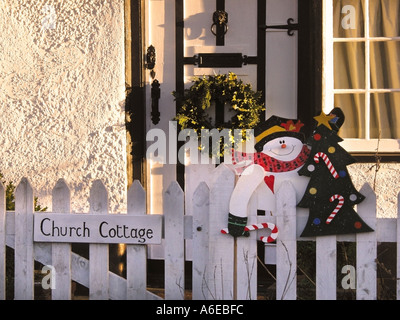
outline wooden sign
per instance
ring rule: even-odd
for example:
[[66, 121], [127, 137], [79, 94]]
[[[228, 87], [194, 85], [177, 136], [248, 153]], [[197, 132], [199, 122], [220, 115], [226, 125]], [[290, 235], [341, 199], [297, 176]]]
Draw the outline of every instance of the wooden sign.
[[106, 215], [88, 214], [70, 214], [48, 213], [34, 213], [34, 241], [39, 242], [58, 242], [81, 243], [114, 243], [137, 244], [161, 244], [162, 216], [158, 215], [133, 216], [121, 214], [110, 214]]

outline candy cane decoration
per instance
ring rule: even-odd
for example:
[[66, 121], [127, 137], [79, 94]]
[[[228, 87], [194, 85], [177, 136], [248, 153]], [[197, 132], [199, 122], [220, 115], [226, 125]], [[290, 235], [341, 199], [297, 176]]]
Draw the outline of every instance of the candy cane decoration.
[[330, 202], [334, 202], [337, 198], [339, 201], [336, 207], [330, 215], [326, 221], [326, 224], [329, 224], [333, 219], [341, 208], [343, 206], [344, 202], [344, 197], [338, 194], [334, 194], [330, 199]]
[[262, 229], [266, 228], [271, 230], [271, 235], [267, 237], [265, 236], [260, 237], [260, 240], [264, 242], [265, 243], [267, 243], [275, 241], [278, 235], [278, 229], [275, 224], [270, 223], [266, 222], [268, 223], [263, 223], [251, 225], [245, 227], [245, 231], [250, 231]]
[[322, 152], [317, 152], [314, 157], [314, 161], [317, 163], [319, 163], [319, 158], [322, 158], [324, 161], [326, 165], [330, 171], [330, 172], [335, 179], [337, 179], [339, 176], [337, 172], [326, 154]]
[[[259, 239], [265, 243], [269, 243], [275, 241], [278, 235], [278, 229], [275, 224], [266, 222], [268, 223], [261, 223], [257, 224], [249, 225], [244, 228], [244, 231], [251, 231], [258, 230], [266, 228], [271, 230], [271, 234], [268, 236], [263, 236]], [[229, 234], [228, 228], [221, 229], [221, 233], [225, 234]]]

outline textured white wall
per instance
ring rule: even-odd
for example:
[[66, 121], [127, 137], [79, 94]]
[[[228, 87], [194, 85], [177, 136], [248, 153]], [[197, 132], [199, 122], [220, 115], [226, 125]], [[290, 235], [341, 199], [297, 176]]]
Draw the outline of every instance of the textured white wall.
[[400, 191], [400, 164], [396, 163], [382, 163], [377, 173], [375, 173], [375, 168], [374, 163], [356, 163], [348, 166], [349, 172], [351, 174], [354, 185], [359, 191], [366, 182], [374, 189], [377, 196], [377, 216], [385, 218], [397, 218], [397, 213], [398, 203], [397, 198]]
[[16, 184], [23, 176], [28, 177], [35, 190], [41, 204], [51, 207], [51, 190], [59, 178], [64, 178], [72, 190], [72, 211], [88, 211], [89, 187], [94, 179], [102, 179], [109, 191], [110, 209], [116, 211], [125, 210], [126, 176], [126, 140], [124, 123], [124, 0], [0, 0], [0, 143], [1, 148], [0, 169], [6, 180], [13, 180]]

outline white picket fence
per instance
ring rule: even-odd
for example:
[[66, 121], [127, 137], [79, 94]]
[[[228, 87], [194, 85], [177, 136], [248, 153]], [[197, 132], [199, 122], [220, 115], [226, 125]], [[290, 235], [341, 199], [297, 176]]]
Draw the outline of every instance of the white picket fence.
[[[184, 207], [185, 195], [177, 183], [173, 182], [164, 194], [163, 232], [163, 242], [165, 265], [165, 299], [185, 299], [185, 240], [191, 239], [192, 253], [192, 299], [221, 299], [225, 300], [240, 299], [257, 299], [257, 239], [262, 235], [268, 234], [268, 230], [254, 232], [247, 238], [236, 238], [223, 234], [219, 231], [227, 226], [228, 204], [234, 186], [235, 174], [223, 164], [215, 170], [214, 183], [209, 186], [202, 181], [193, 195], [193, 216], [185, 216]], [[5, 245], [15, 249], [15, 299], [34, 299], [34, 260], [54, 267], [56, 284], [51, 295], [53, 299], [71, 299], [71, 279], [89, 288], [89, 299], [160, 299], [160, 297], [148, 291], [146, 280], [147, 245], [127, 244], [127, 274], [124, 278], [109, 271], [108, 244], [89, 244], [90, 255], [88, 260], [71, 251], [71, 243], [45, 243], [33, 242], [33, 191], [27, 179], [22, 179], [16, 190], [16, 212], [5, 212], [4, 187], [0, 185], [0, 299], [5, 299]], [[277, 210], [273, 215], [257, 216], [257, 193], [249, 202], [249, 224], [267, 222], [275, 223], [280, 230], [276, 245], [276, 299], [297, 299], [297, 241], [306, 240], [316, 241], [316, 299], [336, 299], [337, 283], [336, 259], [337, 241], [355, 241], [357, 246], [356, 299], [377, 299], [377, 243], [382, 242], [400, 242], [400, 227], [398, 219], [376, 219], [376, 197], [370, 186], [366, 184], [361, 191], [367, 198], [357, 208], [358, 213], [376, 232], [355, 235], [319, 237], [315, 239], [298, 238], [307, 221], [307, 214], [296, 208], [294, 190], [290, 182], [285, 182], [277, 192]], [[128, 215], [146, 215], [145, 192], [139, 182], [135, 181], [128, 192]], [[107, 190], [100, 181], [94, 181], [90, 195], [90, 213], [108, 214]], [[70, 213], [70, 192], [64, 181], [60, 179], [53, 190], [53, 212]], [[397, 278], [400, 279], [400, 246], [397, 246]], [[397, 280], [397, 298], [400, 298], [400, 282]]]

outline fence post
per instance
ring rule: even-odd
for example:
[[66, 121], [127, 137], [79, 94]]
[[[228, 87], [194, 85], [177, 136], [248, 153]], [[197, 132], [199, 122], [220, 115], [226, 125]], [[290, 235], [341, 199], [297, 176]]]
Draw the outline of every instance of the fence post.
[[279, 235], [277, 239], [277, 253], [276, 276], [276, 295], [277, 299], [295, 300], [297, 297], [297, 289], [296, 291], [297, 279], [296, 275], [297, 267], [297, 259], [296, 252], [297, 248], [296, 241], [296, 194], [293, 185], [288, 181], [284, 181], [278, 190], [276, 196], [276, 220], [279, 231]]
[[27, 179], [23, 178], [17, 187], [15, 193], [15, 300], [34, 300], [34, 261], [33, 238], [33, 218], [34, 204], [33, 191], [31, 186]]
[[185, 261], [184, 230], [184, 193], [177, 182], [173, 180], [164, 195], [164, 223], [165, 253], [165, 299], [184, 299], [185, 281], [184, 265]]
[[[126, 245], [127, 281], [127, 299], [138, 300], [142, 300], [146, 299], [147, 273], [147, 245]], [[139, 181], [135, 180], [128, 191], [127, 198], [127, 211], [128, 215], [139, 216], [146, 215], [146, 193]]]
[[359, 216], [375, 231], [371, 232], [356, 234], [357, 269], [356, 273], [357, 277], [356, 286], [356, 300], [377, 300], [377, 267], [376, 260], [377, 256], [376, 207], [376, 197], [375, 193], [368, 183], [365, 183], [360, 192], [366, 197], [364, 201], [357, 205], [357, 209]]
[[[71, 300], [71, 243], [53, 243], [51, 247], [52, 257], [52, 264], [56, 273], [54, 278], [55, 280], [55, 289], [52, 288], [52, 300]], [[57, 181], [52, 193], [52, 211], [56, 213], [70, 213], [70, 190], [64, 180], [61, 179]]]
[[220, 229], [226, 228], [228, 224], [229, 204], [230, 199], [234, 186], [234, 174], [225, 164], [221, 164], [215, 170], [213, 183], [210, 189], [210, 205], [209, 228], [209, 258], [205, 278], [205, 288], [207, 299], [220, 300], [230, 300], [234, 298], [234, 238], [229, 235], [222, 234]]
[[193, 248], [192, 267], [193, 271], [192, 278], [192, 300], [201, 300], [206, 298], [206, 292], [204, 291], [205, 285], [205, 274], [208, 261], [209, 243], [209, 202], [210, 190], [205, 182], [201, 182], [193, 193], [193, 238], [192, 242]]
[[[89, 298], [95, 300], [105, 300], [109, 299], [109, 278], [108, 274], [109, 264], [109, 255], [108, 244], [89, 244]], [[108, 193], [103, 183], [99, 180], [95, 180], [90, 191], [90, 214], [108, 214]]]
[[6, 233], [5, 228], [6, 210], [5, 189], [3, 184], [0, 180], [0, 300], [6, 300], [6, 259]]

